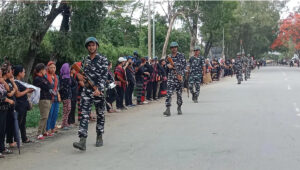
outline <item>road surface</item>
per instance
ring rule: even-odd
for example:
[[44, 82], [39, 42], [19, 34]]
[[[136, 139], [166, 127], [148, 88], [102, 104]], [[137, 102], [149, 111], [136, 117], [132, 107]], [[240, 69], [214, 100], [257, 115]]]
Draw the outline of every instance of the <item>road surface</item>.
[[104, 146], [100, 148], [94, 147], [95, 141], [95, 124], [91, 124], [87, 144], [87, 151], [83, 152], [73, 149], [72, 143], [78, 140], [75, 129], [43, 142], [22, 148], [22, 155], [14, 154], [0, 161], [0, 167], [4, 170], [79, 170], [83, 169], [94, 170], [299, 170], [300, 166], [300, 69], [284, 67], [264, 67], [254, 72], [251, 79], [237, 86], [235, 78], [225, 78], [220, 81], [201, 88], [199, 103], [195, 104], [184, 94], [183, 116], [175, 114], [176, 108], [173, 104], [171, 117], [163, 117], [162, 113], [165, 109], [163, 100], [143, 106], [139, 106], [122, 113], [107, 114], [104, 138]]

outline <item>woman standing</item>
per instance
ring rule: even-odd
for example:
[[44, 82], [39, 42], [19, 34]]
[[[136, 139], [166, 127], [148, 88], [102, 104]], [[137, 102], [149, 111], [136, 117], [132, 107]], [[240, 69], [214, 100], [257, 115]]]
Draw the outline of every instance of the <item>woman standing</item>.
[[5, 137], [6, 125], [7, 113], [9, 104], [12, 105], [14, 104], [14, 101], [10, 99], [7, 98], [7, 91], [9, 91], [9, 87], [8, 85], [2, 77], [2, 73], [3, 73], [7, 72], [7, 68], [6, 66], [2, 66], [0, 70], [0, 158], [4, 158], [5, 157], [4, 154], [11, 153], [13, 152], [6, 148], [5, 147]]
[[43, 134], [45, 135], [43, 136], [49, 136], [51, 137], [56, 132], [55, 128], [56, 122], [58, 116], [59, 108], [59, 102], [61, 101], [59, 91], [58, 93], [59, 87], [59, 79], [57, 75], [55, 74], [56, 70], [56, 66], [54, 62], [53, 61], [49, 61], [47, 65], [47, 70], [46, 77], [48, 81], [49, 81], [53, 88], [50, 92], [51, 92], [51, 97], [52, 103], [48, 119], [46, 128], [47, 132]]
[[78, 83], [76, 79], [76, 70], [71, 68], [70, 79], [71, 77], [71, 89], [72, 93], [71, 104], [71, 109], [68, 119], [68, 123], [69, 125], [73, 125], [75, 122], [75, 114], [77, 98], [78, 92], [77, 93], [78, 87]]
[[116, 89], [114, 88], [109, 88], [109, 86], [110, 84], [115, 82], [114, 79], [114, 75], [111, 70], [112, 66], [112, 63], [110, 62], [108, 62], [108, 72], [107, 85], [108, 87], [106, 101], [107, 102], [106, 105], [107, 111], [110, 113], [117, 112], [113, 109], [113, 105], [112, 104], [116, 99], [117, 94], [116, 93]]
[[[6, 122], [6, 143], [8, 143], [10, 147], [14, 147], [16, 146], [16, 142], [14, 142], [15, 135], [14, 119], [13, 115], [15, 110], [15, 105], [9, 105], [8, 110]], [[15, 95], [18, 90], [17, 86], [14, 81], [13, 73], [12, 72], [11, 66], [8, 62], [7, 66], [7, 70], [5, 72], [3, 69], [3, 75], [2, 73], [3, 78], [9, 86], [9, 92], [7, 93], [7, 97], [11, 100], [13, 100], [15, 104], [16, 99]]]
[[65, 130], [69, 130], [68, 118], [71, 110], [71, 100], [72, 96], [71, 83], [70, 72], [70, 68], [68, 63], [64, 63], [66, 64], [63, 64], [60, 70], [60, 90], [59, 90], [63, 104], [63, 113], [62, 124], [62, 128]]
[[26, 120], [27, 112], [30, 108], [30, 105], [28, 99], [27, 94], [33, 92], [33, 89], [31, 89], [27, 88], [20, 83], [20, 81], [24, 78], [25, 74], [25, 70], [22, 65], [18, 65], [14, 67], [14, 75], [16, 79], [16, 81], [15, 82], [18, 87], [18, 91], [16, 93], [16, 106], [15, 108], [18, 113], [18, 118], [19, 126], [21, 134], [22, 142], [25, 143], [30, 143], [31, 141], [27, 138], [26, 131]]
[[46, 133], [47, 120], [51, 106], [51, 101], [52, 97], [50, 92], [53, 88], [53, 87], [50, 83], [45, 77], [46, 73], [46, 68], [44, 64], [42, 63], [40, 63], [36, 65], [34, 72], [33, 84], [41, 89], [40, 96], [39, 106], [40, 114], [40, 118], [38, 130], [38, 134], [37, 138], [38, 140], [42, 140], [44, 139], [43, 134]]

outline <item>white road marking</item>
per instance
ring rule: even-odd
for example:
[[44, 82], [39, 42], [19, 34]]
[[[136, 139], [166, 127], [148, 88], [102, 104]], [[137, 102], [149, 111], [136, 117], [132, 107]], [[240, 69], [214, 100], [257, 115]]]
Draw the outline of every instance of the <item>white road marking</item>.
[[284, 75], [282, 76], [286, 76], [286, 73], [284, 71], [282, 74]]
[[293, 103], [294, 107], [294, 108], [297, 113], [296, 115], [300, 117], [300, 111], [299, 107], [298, 107], [296, 102]]
[[287, 88], [289, 90], [291, 90], [291, 86], [289, 84]]

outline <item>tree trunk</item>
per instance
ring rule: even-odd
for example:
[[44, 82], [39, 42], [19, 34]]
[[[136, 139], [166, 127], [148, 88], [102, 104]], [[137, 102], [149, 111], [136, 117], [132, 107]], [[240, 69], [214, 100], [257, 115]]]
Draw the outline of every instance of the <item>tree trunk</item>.
[[192, 56], [193, 54], [194, 46], [196, 45], [197, 37], [197, 28], [198, 20], [198, 16], [195, 16], [193, 19], [192, 27], [190, 31], [191, 33], [190, 32], [191, 37], [190, 44], [190, 52], [189, 56]]
[[172, 27], [176, 18], [179, 14], [180, 13], [177, 13], [173, 15], [171, 19], [171, 23], [170, 21], [169, 26], [165, 40], [162, 52], [162, 54], [161, 58], [166, 58], [166, 52], [169, 41], [170, 36], [172, 29]]
[[212, 44], [211, 39], [209, 39], [205, 46], [205, 50], [204, 57], [207, 57], [212, 46]]
[[58, 8], [55, 8], [56, 4], [56, 0], [55, 2], [53, 2], [51, 11], [50, 12], [46, 17], [46, 19], [44, 23], [43, 22], [44, 28], [34, 32], [33, 33], [31, 36], [31, 40], [29, 48], [27, 53], [23, 60], [24, 67], [26, 71], [26, 74], [24, 80], [27, 81], [28, 81], [30, 74], [31, 74], [33, 65], [35, 61], [35, 59], [37, 55], [37, 50], [38, 50], [45, 35], [55, 18], [63, 11], [63, 7], [67, 4], [61, 2]]

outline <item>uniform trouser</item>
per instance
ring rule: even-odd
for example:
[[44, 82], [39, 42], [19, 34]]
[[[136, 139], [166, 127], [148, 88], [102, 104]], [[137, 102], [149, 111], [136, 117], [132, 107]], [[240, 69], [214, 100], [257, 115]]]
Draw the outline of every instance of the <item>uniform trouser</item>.
[[47, 121], [48, 117], [51, 107], [51, 100], [40, 100], [39, 102], [40, 118], [38, 130], [38, 135], [43, 134], [46, 132]]
[[125, 94], [125, 104], [126, 106], [134, 104], [132, 102], [132, 97], [134, 89], [134, 83], [130, 82], [129, 83], [126, 89]]
[[[6, 123], [6, 143], [13, 143], [14, 141], [15, 132], [14, 119], [14, 115], [13, 117], [14, 112], [14, 108], [12, 107], [11, 106], [8, 110], [7, 114]], [[16, 141], [16, 138], [15, 139]]]
[[80, 97], [81, 93], [78, 97], [77, 95], [77, 99], [78, 113], [78, 122], [82, 121], [81, 120], [82, 115], [81, 102], [81, 95]]
[[18, 120], [21, 136], [22, 142], [26, 142], [28, 139], [27, 140], [26, 129], [26, 124], [27, 110], [27, 106], [25, 107], [23, 107], [23, 105], [18, 103], [16, 106], [16, 110], [18, 114]]
[[67, 100], [63, 100], [63, 114], [62, 123], [62, 127], [66, 127], [70, 125], [68, 123], [68, 119], [71, 109], [71, 99], [65, 99]]
[[88, 134], [88, 127], [89, 121], [92, 105], [94, 103], [96, 111], [97, 116], [97, 120], [96, 131], [99, 135], [104, 133], [104, 129], [105, 117], [104, 113], [105, 109], [105, 101], [103, 97], [97, 97], [93, 96], [93, 91], [90, 89], [84, 89], [82, 93], [81, 100], [82, 112], [82, 116], [79, 127], [79, 132], [78, 130], [79, 137], [82, 137], [87, 138]]
[[150, 80], [147, 84], [147, 90], [146, 88], [147, 93], [146, 97], [148, 101], [149, 100], [152, 98], [153, 86], [153, 82], [151, 81]]
[[50, 111], [48, 117], [46, 129], [47, 131], [49, 130], [53, 130], [55, 127], [58, 116], [59, 108], [59, 103], [60, 102], [56, 101], [52, 103], [51, 106]]
[[75, 99], [71, 99], [71, 109], [70, 113], [68, 117], [68, 124], [74, 124], [75, 122], [75, 118], [76, 104], [76, 97]]
[[[190, 79], [189, 82], [189, 89], [191, 93], [192, 94], [197, 98], [198, 98], [200, 93], [200, 89], [201, 79]], [[195, 90], [194, 92], [194, 88], [195, 86]]]
[[153, 99], [155, 99], [157, 98], [157, 92], [158, 88], [157, 90], [158, 84], [158, 83], [159, 82], [156, 81], [152, 82], [152, 87], [153, 91], [152, 89], [153, 93], [153, 97], [152, 95]]
[[117, 93], [116, 106], [119, 110], [119, 108], [123, 108], [124, 107], [123, 103], [124, 99], [124, 88], [120, 86], [118, 86], [116, 87]]
[[183, 83], [181, 83], [177, 80], [171, 80], [169, 79], [167, 83], [167, 95], [165, 105], [166, 103], [166, 107], [170, 107], [171, 105], [173, 92], [176, 91], [177, 97], [177, 105], [180, 106], [181, 106], [183, 102], [182, 99], [182, 91]]
[[0, 110], [0, 153], [2, 153], [5, 149], [5, 140], [6, 124], [7, 114], [7, 110]]
[[138, 103], [142, 102], [141, 97], [142, 97], [143, 89], [143, 82], [141, 81], [137, 81], [136, 86], [137, 99], [137, 103]]
[[236, 75], [237, 80], [238, 80], [242, 81], [243, 79], [242, 70], [237, 70]]

